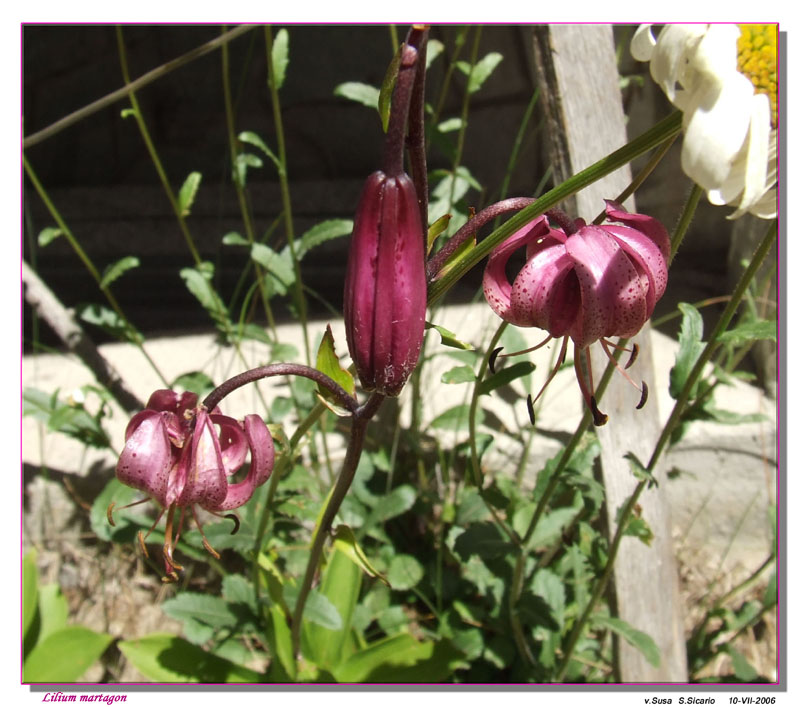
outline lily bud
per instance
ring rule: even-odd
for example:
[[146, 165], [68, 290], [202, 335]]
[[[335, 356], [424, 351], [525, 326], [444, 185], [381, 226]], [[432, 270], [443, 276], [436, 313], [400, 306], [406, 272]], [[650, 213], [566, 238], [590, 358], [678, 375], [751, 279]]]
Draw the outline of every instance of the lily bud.
[[424, 236], [414, 184], [405, 173], [390, 177], [378, 170], [368, 178], [362, 193], [356, 214], [345, 283], [344, 315], [348, 347], [364, 389], [392, 396], [398, 395], [417, 363], [424, 333], [427, 292], [424, 255]]

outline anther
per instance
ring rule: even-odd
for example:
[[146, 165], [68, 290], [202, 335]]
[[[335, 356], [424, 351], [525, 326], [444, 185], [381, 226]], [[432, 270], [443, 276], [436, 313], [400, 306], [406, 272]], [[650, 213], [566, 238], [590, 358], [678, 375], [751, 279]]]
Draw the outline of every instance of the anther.
[[590, 399], [590, 407], [592, 414], [593, 418], [593, 422], [595, 426], [602, 426], [606, 424], [608, 420], [608, 416], [600, 411], [597, 405], [596, 399], [593, 394]]
[[503, 349], [503, 347], [498, 347], [492, 351], [488, 360], [488, 366], [492, 374], [495, 374], [495, 366], [496, 360], [498, 356]]
[[530, 421], [533, 426], [535, 426], [535, 414], [534, 410], [533, 401], [531, 394], [528, 394], [527, 399], [527, 408]]
[[141, 530], [137, 534], [138, 541], [143, 554], [147, 558], [149, 558], [149, 554], [146, 547], [145, 543], [145, 539], [143, 534]]
[[234, 525], [234, 529], [229, 533], [234, 536], [238, 531], [240, 527], [240, 523], [239, 519], [237, 515], [230, 513], [232, 514], [227, 514], [223, 517], [233, 521]]
[[203, 545], [206, 550], [214, 557], [219, 560], [220, 556], [218, 552], [212, 547], [205, 537], [203, 537]]
[[635, 342], [632, 346], [631, 354], [624, 368], [627, 369], [631, 367], [637, 358], [639, 351], [639, 346]]
[[648, 388], [646, 383], [642, 380], [641, 389], [642, 387], [642, 392], [640, 400], [636, 407], [637, 410], [642, 408], [646, 404], [648, 397]]
[[114, 507], [117, 504], [113, 500], [109, 505], [107, 509], [107, 517], [109, 524], [113, 527], [115, 527], [115, 523], [112, 515]]

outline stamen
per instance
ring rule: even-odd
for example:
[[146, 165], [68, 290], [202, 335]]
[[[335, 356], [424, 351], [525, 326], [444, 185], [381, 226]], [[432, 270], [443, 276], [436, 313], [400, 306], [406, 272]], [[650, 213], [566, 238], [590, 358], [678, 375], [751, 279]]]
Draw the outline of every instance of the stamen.
[[174, 543], [172, 539], [172, 531], [174, 516], [176, 505], [172, 504], [169, 508], [165, 529], [165, 541], [162, 552], [165, 562], [166, 571], [168, 575], [175, 574], [173, 570], [183, 570], [183, 567], [173, 560], [172, 554], [174, 549]]
[[240, 523], [239, 519], [237, 515], [233, 513], [223, 515], [214, 511], [207, 511], [215, 516], [224, 519], [228, 519], [234, 522], [234, 528], [230, 534], [235, 535], [238, 531], [240, 527]]
[[495, 373], [495, 363], [497, 358], [499, 354], [503, 349], [503, 347], [498, 347], [492, 351], [488, 360], [488, 366], [493, 376]]
[[532, 402], [533, 405], [539, 398], [558, 372], [562, 365], [566, 357], [568, 343], [569, 339], [564, 336], [560, 351], [554, 366], [542, 387]]
[[[138, 541], [143, 554], [147, 558], [149, 558], [149, 554], [147, 550], [145, 542], [145, 538], [141, 530], [137, 534]], [[149, 530], [148, 533], [149, 535]]]
[[[113, 511], [116, 505], [116, 501], [112, 501], [109, 505], [107, 509], [107, 517], [109, 524], [113, 527], [117, 527], [113, 519]], [[122, 510], [148, 501], [150, 497], [147, 497], [123, 506], [117, 510]]]
[[631, 355], [628, 361], [625, 366], [625, 370], [631, 367], [637, 358], [639, 352], [639, 348], [638, 344], [634, 343], [632, 347]]
[[192, 506], [192, 514], [199, 531], [201, 534], [203, 541], [203, 545], [206, 550], [214, 557], [219, 560], [220, 556], [218, 552], [211, 546], [207, 539], [205, 535], [201, 524], [197, 516], [194, 506]]
[[641, 386], [637, 385], [621, 366], [611, 353], [608, 347], [609, 342], [603, 339], [600, 339], [601, 346], [609, 359], [628, 382], [641, 392], [641, 398], [639, 403], [636, 407], [636, 409], [641, 409], [647, 401], [648, 393], [646, 384], [642, 382]]
[[[515, 352], [502, 355], [501, 358], [506, 358], [524, 354], [532, 352], [544, 346], [553, 338], [552, 335], [548, 335], [543, 341], [527, 349]], [[497, 349], [498, 352], [503, 349]]]
[[[579, 386], [585, 401], [591, 412], [593, 417], [594, 426], [603, 426], [608, 420], [608, 416], [603, 413], [599, 410], [593, 389], [593, 384], [591, 376], [591, 362], [588, 348], [582, 349], [578, 349], [577, 344], [575, 346], [575, 361], [574, 363]], [[581, 354], [585, 355], [589, 379], [588, 384], [585, 377], [582, 363]]]

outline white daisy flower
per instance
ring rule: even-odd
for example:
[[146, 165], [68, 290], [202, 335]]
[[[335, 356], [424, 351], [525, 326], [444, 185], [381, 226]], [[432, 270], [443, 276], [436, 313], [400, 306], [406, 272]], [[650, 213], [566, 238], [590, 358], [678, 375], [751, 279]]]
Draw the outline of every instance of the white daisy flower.
[[717, 205], [732, 205], [738, 208], [728, 218], [736, 218], [747, 212], [762, 218], [775, 218], [777, 211], [777, 25], [696, 24], [692, 25], [665, 25], [655, 38], [651, 25], [642, 25], [636, 32], [631, 44], [631, 53], [638, 61], [649, 61], [651, 74], [673, 104], [683, 112], [684, 138], [681, 159], [684, 172], [706, 191], [710, 202]]

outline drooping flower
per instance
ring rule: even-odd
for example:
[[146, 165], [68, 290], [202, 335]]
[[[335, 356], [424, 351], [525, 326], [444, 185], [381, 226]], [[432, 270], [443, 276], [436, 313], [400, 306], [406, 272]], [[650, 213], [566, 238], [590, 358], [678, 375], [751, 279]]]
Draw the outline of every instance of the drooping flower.
[[651, 25], [643, 25], [636, 32], [631, 44], [631, 53], [637, 60], [650, 62], [651, 75], [674, 105], [683, 112], [684, 137], [681, 158], [683, 171], [707, 192], [709, 201], [716, 205], [730, 204], [737, 207], [729, 218], [736, 218], [747, 212], [762, 218], [775, 218], [777, 209], [777, 25], [698, 24], [694, 25], [665, 25], [655, 39]]
[[[170, 390], [158, 390], [152, 394], [145, 409], [133, 417], [126, 428], [125, 445], [117, 465], [116, 474], [119, 482], [143, 491], [160, 505], [162, 509], [148, 534], [166, 511], [167, 515], [163, 553], [166, 569], [165, 581], [175, 581], [180, 567], [172, 557], [182, 529], [185, 511], [189, 507], [203, 538], [204, 546], [215, 557], [219, 557], [206, 539], [195, 511], [195, 504], [214, 514], [235, 509], [247, 502], [256, 488], [269, 478], [274, 464], [274, 445], [269, 431], [259, 415], [247, 415], [242, 423], [220, 413], [218, 409], [208, 412], [193, 393], [179, 394]], [[245, 462], [249, 450], [251, 458], [249, 471], [241, 482], [230, 484], [228, 480]], [[172, 535], [176, 508], [181, 510], [174, 541]], [[113, 503], [108, 510], [108, 517], [113, 526]], [[139, 540], [145, 554], [144, 536], [140, 533]], [[233, 516], [237, 530], [239, 521]], [[130, 505], [146, 502], [147, 498]]]
[[348, 347], [364, 389], [391, 396], [397, 396], [418, 362], [424, 332], [427, 291], [424, 255], [424, 239], [415, 186], [405, 172], [393, 177], [378, 170], [367, 179], [357, 208], [345, 282], [344, 317]]
[[[656, 303], [664, 293], [667, 281], [667, 261], [670, 249], [669, 235], [661, 223], [646, 215], [628, 213], [621, 205], [607, 200], [606, 215], [611, 222], [600, 226], [588, 225], [581, 219], [567, 225], [567, 230], [552, 226], [547, 217], [541, 216], [528, 224], [495, 249], [489, 258], [483, 278], [484, 293], [491, 308], [503, 319], [517, 326], [543, 328], [549, 335], [543, 344], [552, 338], [565, 337], [557, 364], [546, 385], [564, 360], [569, 338], [574, 342], [576, 374], [583, 396], [593, 412], [596, 424], [604, 424], [605, 416], [597, 410], [589, 366], [589, 380], [584, 376], [582, 357], [589, 358], [589, 346], [598, 340], [609, 357], [610, 337], [633, 337], [651, 316]], [[510, 284], [505, 267], [513, 253], [525, 245], [525, 264]], [[646, 386], [642, 386], [643, 401], [646, 396]]]

